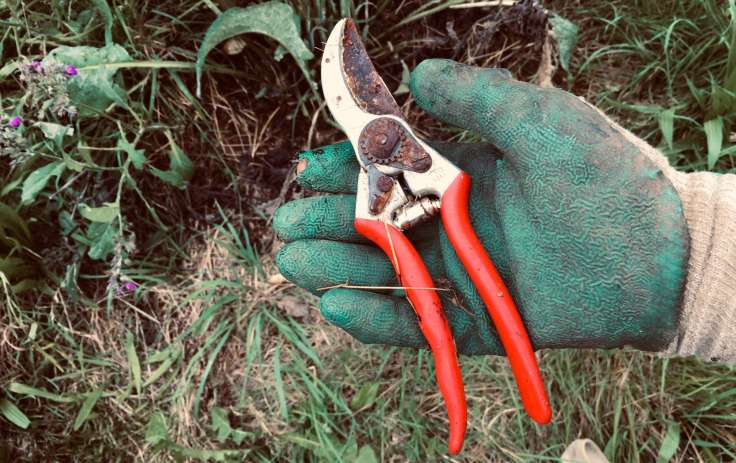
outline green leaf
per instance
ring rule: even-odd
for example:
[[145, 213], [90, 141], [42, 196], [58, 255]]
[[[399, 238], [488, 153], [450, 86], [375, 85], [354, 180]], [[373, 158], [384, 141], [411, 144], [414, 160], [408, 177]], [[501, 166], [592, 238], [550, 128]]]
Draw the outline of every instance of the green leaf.
[[142, 386], [142, 378], [140, 364], [135, 348], [134, 341], [134, 335], [128, 331], [126, 341], [126, 351], [129, 369], [132, 381], [138, 394], [140, 394]]
[[181, 177], [180, 175], [175, 172], [161, 170], [151, 166], [151, 172], [165, 182], [180, 188], [184, 187], [186, 183]]
[[23, 204], [27, 204], [33, 201], [38, 193], [44, 189], [48, 182], [53, 177], [58, 177], [64, 170], [65, 166], [63, 161], [55, 161], [40, 168], [32, 172], [24, 181], [22, 187], [21, 201]]
[[224, 409], [220, 407], [213, 407], [211, 411], [212, 428], [217, 434], [217, 438], [220, 443], [224, 443], [232, 431], [228, 417], [228, 412]]
[[354, 463], [378, 463], [378, 459], [372, 447], [366, 445], [361, 447], [357, 457], [354, 461]]
[[77, 290], [77, 279], [79, 271], [79, 261], [74, 263], [68, 264], [66, 266], [64, 278], [60, 283], [60, 287], [65, 290], [68, 296], [71, 303], [76, 303], [79, 298], [79, 294]]
[[145, 154], [145, 150], [141, 149], [135, 149], [134, 145], [128, 142], [124, 135], [122, 133], [118, 139], [117, 148], [121, 150], [128, 155], [134, 167], [139, 170], [142, 169], [144, 163], [146, 159]]
[[675, 454], [679, 446], [680, 436], [680, 425], [675, 422], [670, 422], [665, 436], [660, 447], [656, 462], [659, 463], [667, 463]]
[[17, 71], [18, 67], [18, 61], [10, 60], [4, 65], [0, 69], [0, 81], [4, 80], [8, 76], [12, 74]]
[[231, 440], [237, 445], [241, 445], [241, 444], [248, 435], [246, 432], [239, 429], [236, 429], [232, 431]]
[[736, 96], [733, 91], [727, 89], [713, 82], [710, 94], [710, 107], [706, 115], [705, 119], [711, 119], [720, 116], [726, 116], [732, 114], [736, 108]]
[[244, 457], [248, 454], [249, 450], [230, 450], [226, 449], [218, 450], [201, 449], [184, 447], [176, 444], [172, 444], [167, 448], [175, 457], [176, 461], [192, 461], [196, 460], [204, 463], [208, 463], [214, 461], [223, 463], [237, 461], [247, 461]]
[[32, 127], [40, 128], [46, 139], [49, 139], [53, 141], [57, 148], [63, 148], [63, 138], [66, 136], [71, 136], [75, 133], [73, 127], [47, 122], [35, 122]]
[[351, 408], [354, 410], [358, 410], [367, 407], [371, 406], [375, 401], [378, 392], [379, 386], [378, 382], [364, 384], [355, 396], [351, 399]]
[[89, 417], [96, 403], [102, 395], [103, 391], [102, 390], [98, 390], [89, 394], [84, 401], [73, 424], [73, 430], [75, 431], [79, 430]]
[[84, 171], [84, 170], [87, 165], [81, 162], [75, 160], [67, 153], [65, 151], [62, 155], [65, 166], [69, 169], [76, 172], [80, 172]]
[[723, 140], [723, 118], [720, 116], [705, 122], [704, 126], [707, 142], [708, 151], [707, 158], [708, 169], [713, 169], [719, 158], [721, 153]]
[[675, 108], [671, 108], [665, 109], [659, 112], [658, 117], [659, 128], [666, 143], [668, 148], [672, 149], [673, 147], [674, 118], [675, 114]]
[[552, 30], [557, 43], [559, 55], [559, 61], [561, 66], [565, 71], [569, 71], [569, 66], [572, 55], [578, 39], [578, 27], [570, 21], [558, 15], [551, 15], [549, 21], [552, 26]]
[[164, 181], [179, 188], [185, 187], [187, 182], [191, 179], [194, 170], [192, 162], [188, 157], [174, 141], [170, 133], [166, 132], [169, 139], [171, 148], [169, 152], [170, 162], [169, 170], [166, 171], [151, 167], [151, 172]]
[[115, 245], [115, 238], [117, 234], [117, 230], [112, 224], [97, 222], [92, 222], [87, 229], [86, 239], [90, 247], [88, 253], [89, 257], [95, 260], [103, 260], [114, 251]]
[[225, 40], [234, 36], [246, 33], [256, 33], [263, 34], [275, 40], [293, 56], [297, 64], [314, 89], [316, 86], [306, 66], [306, 62], [314, 56], [301, 39], [299, 20], [291, 6], [278, 1], [271, 1], [242, 8], [238, 7], [230, 8], [223, 12], [209, 27], [198, 52], [196, 66], [197, 96], [201, 97], [201, 76], [206, 57], [212, 49]]
[[0, 413], [9, 421], [15, 425], [22, 429], [27, 429], [30, 424], [30, 420], [16, 405], [9, 401], [5, 399], [0, 399]]
[[78, 74], [68, 80], [69, 93], [73, 103], [79, 106], [79, 112], [80, 116], [92, 115], [103, 111], [113, 102], [127, 108], [127, 96], [124, 90], [114, 83], [113, 79], [117, 71], [117, 67], [109, 65], [131, 61], [129, 54], [122, 46], [114, 44], [99, 48], [84, 46], [60, 46], [50, 52], [44, 60], [74, 65], [78, 70]]
[[106, 223], [110, 223], [118, 216], [120, 209], [119, 204], [115, 203], [105, 203], [105, 206], [93, 208], [85, 204], [81, 204], [80, 209], [80, 213], [83, 217], [92, 222]]
[[145, 438], [146, 442], [152, 445], [155, 445], [163, 441], [167, 441], [169, 438], [166, 421], [164, 415], [160, 412], [155, 412], [150, 418], [146, 428]]

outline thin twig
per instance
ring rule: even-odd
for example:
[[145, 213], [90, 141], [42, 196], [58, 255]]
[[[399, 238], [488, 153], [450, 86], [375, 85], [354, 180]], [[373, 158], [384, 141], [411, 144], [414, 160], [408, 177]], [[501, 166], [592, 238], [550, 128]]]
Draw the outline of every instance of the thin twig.
[[307, 138], [306, 149], [309, 150], [311, 149], [311, 145], [315, 129], [319, 114], [321, 113], [326, 104], [326, 101], [323, 101], [315, 112], [312, 118], [310, 127]]
[[324, 287], [318, 288], [317, 287], [316, 291], [325, 291], [331, 289], [340, 288], [357, 289], [380, 290], [393, 290], [398, 289], [405, 290], [409, 289], [414, 290], [423, 290], [446, 291], [452, 291], [448, 288], [424, 287], [418, 287], [396, 286], [372, 286], [356, 285], [352, 285], [345, 283]]
[[385, 231], [388, 239], [393, 258], [395, 270], [400, 283], [402, 281], [401, 272], [400, 266], [389, 230], [387, 222], [383, 222]]

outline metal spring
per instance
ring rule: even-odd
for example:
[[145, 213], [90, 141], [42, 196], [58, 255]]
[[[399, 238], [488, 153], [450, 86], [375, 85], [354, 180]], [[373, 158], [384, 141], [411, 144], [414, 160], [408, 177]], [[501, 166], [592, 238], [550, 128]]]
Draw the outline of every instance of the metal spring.
[[402, 230], [406, 230], [418, 224], [428, 220], [440, 211], [440, 200], [428, 197], [424, 197], [416, 201], [407, 204], [398, 209], [394, 213], [393, 224]]

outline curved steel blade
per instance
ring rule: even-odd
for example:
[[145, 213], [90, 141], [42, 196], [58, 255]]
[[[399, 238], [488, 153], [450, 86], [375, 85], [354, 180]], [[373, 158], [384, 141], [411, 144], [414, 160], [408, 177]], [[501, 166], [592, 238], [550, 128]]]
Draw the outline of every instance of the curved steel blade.
[[402, 117], [401, 111], [393, 96], [376, 70], [357, 31], [354, 21], [348, 18], [344, 22], [342, 38], [342, 67], [347, 84], [359, 106], [369, 113], [377, 115], [392, 115]]

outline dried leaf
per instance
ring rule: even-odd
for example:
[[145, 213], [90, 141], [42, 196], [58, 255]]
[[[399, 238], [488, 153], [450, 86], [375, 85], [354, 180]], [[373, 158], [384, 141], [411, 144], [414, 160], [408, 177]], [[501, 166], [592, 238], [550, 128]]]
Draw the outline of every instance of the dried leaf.
[[288, 315], [294, 318], [306, 318], [309, 314], [309, 306], [303, 299], [290, 295], [285, 295], [276, 301], [276, 305]]

